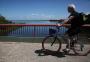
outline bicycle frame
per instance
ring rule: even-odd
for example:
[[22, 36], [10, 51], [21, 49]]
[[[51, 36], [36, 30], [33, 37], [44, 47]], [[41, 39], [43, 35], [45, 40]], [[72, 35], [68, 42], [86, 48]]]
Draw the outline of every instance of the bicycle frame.
[[[68, 39], [68, 43], [67, 44], [69, 49], [73, 48], [71, 47], [71, 43], [72, 41], [76, 41], [77, 43], [79, 35], [79, 34], [74, 35], [76, 36], [69, 37], [68, 35], [67, 41]], [[59, 32], [59, 28], [62, 26], [58, 27], [60, 26], [56, 26], [57, 30], [56, 33], [51, 37], [54, 37], [54, 40], [51, 45], [52, 47], [55, 42], [56, 40], [57, 37], [58, 39]], [[83, 44], [79, 44], [82, 46], [80, 46], [80, 50], [83, 51], [84, 44], [83, 46]], [[64, 38], [66, 37], [61, 36]], [[65, 33], [64, 35], [66, 35]], [[72, 39], [72, 40], [71, 41], [71, 39]]]

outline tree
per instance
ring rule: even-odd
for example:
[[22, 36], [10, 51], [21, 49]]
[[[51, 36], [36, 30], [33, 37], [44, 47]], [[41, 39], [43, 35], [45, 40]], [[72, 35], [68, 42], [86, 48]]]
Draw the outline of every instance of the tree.
[[13, 23], [7, 20], [6, 19], [4, 16], [0, 15], [0, 24], [6, 24]]
[[86, 14], [87, 21], [86, 19], [86, 24], [90, 24], [90, 14], [89, 14], [87, 16]]

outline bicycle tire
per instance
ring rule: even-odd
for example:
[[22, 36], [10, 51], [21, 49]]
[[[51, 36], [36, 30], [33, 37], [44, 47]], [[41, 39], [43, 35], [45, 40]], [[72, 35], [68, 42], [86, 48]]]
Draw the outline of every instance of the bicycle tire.
[[[48, 36], [44, 38], [42, 42], [42, 48], [43, 50], [53, 50], [53, 51], [58, 51], [59, 53], [60, 49], [61, 49], [61, 42], [58, 37], [56, 37], [56, 40], [55, 40], [55, 37], [53, 37], [51, 38], [51, 36]], [[48, 46], [53, 47], [53, 46], [51, 46], [51, 44], [52, 42], [51, 41], [54, 41], [55, 40], [56, 43], [54, 43], [55, 48], [53, 49], [49, 49]], [[50, 43], [49, 42], [50, 42]], [[58, 45], [58, 46], [57, 45]], [[55, 50], [54, 50], [55, 49]]]
[[77, 54], [85, 54], [90, 48], [89, 49], [89, 44], [85, 44], [84, 42], [86, 41], [81, 40], [83, 41], [80, 41], [78, 40], [74, 47], [73, 51]]

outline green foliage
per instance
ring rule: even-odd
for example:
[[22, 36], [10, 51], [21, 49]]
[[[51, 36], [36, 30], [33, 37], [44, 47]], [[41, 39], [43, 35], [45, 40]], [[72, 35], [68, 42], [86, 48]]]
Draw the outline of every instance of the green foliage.
[[85, 16], [86, 18], [85, 24], [90, 24], [90, 14], [89, 14]]
[[[8, 35], [8, 33], [17, 29], [21, 27], [13, 26], [0, 26], [0, 36], [4, 36]], [[0, 24], [13, 24], [13, 22], [6, 20], [6, 18], [5, 17], [0, 15]], [[14, 24], [15, 24], [15, 23], [14, 22]]]
[[0, 15], [0, 24], [9, 24], [13, 22], [6, 20], [6, 18], [4, 16]]

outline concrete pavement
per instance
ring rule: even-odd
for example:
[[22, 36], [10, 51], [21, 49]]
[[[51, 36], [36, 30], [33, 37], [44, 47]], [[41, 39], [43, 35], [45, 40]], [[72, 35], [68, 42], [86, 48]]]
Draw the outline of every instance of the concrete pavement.
[[[43, 56], [42, 54], [41, 57], [38, 53], [40, 52], [41, 47], [41, 43], [36, 43], [22, 42], [7, 42], [9, 41], [5, 42], [0, 41], [0, 62], [90, 62], [90, 54], [87, 56], [77, 56], [71, 55], [73, 56], [68, 55], [64, 55], [61, 53], [57, 53], [56, 55], [52, 54], [51, 53]], [[90, 48], [90, 45], [89, 46]]]

